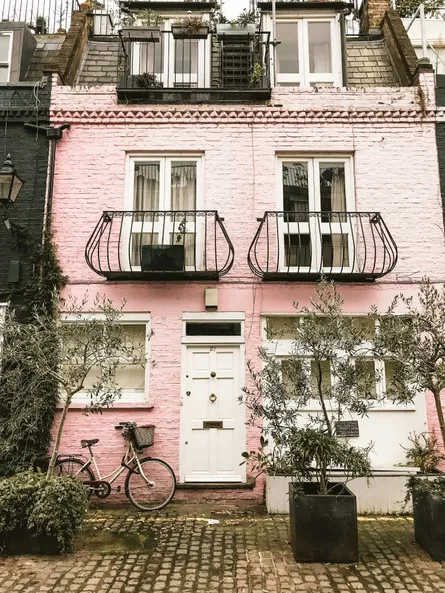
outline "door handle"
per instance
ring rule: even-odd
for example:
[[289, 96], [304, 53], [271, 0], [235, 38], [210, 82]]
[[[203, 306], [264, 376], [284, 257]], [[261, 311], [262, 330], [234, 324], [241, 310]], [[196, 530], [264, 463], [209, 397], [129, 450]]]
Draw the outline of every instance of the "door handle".
[[211, 377], [214, 378], [216, 377], [216, 373], [215, 372], [211, 372]]

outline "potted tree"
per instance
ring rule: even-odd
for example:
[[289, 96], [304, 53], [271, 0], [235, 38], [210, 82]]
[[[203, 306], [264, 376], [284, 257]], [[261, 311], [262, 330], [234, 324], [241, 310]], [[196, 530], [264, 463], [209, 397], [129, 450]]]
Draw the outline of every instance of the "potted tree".
[[[151, 42], [160, 42], [161, 36], [161, 26], [163, 19], [161, 15], [150, 9], [147, 9], [136, 12], [135, 15], [127, 15], [123, 20], [122, 32], [123, 36], [132, 41]], [[141, 22], [141, 25], [136, 25], [137, 20]]]
[[[317, 288], [310, 307], [295, 306], [297, 315], [285, 332], [293, 337], [291, 353], [284, 358], [266, 348], [259, 350], [263, 368], [257, 372], [250, 362], [251, 386], [245, 389], [244, 400], [250, 413], [249, 423], [261, 420], [263, 433], [260, 450], [244, 453], [245, 460], [250, 460], [258, 470], [269, 472], [280, 466], [291, 478], [289, 489], [290, 529], [293, 554], [296, 562], [354, 562], [358, 560], [358, 540], [356, 499], [347, 486], [348, 481], [357, 477], [371, 477], [371, 465], [369, 457], [371, 445], [360, 447], [353, 445], [348, 435], [356, 436], [357, 425], [377, 401], [376, 384], [380, 379], [372, 361], [384, 355], [376, 342], [375, 324], [378, 315], [374, 310], [363, 323], [343, 313], [343, 301], [334, 284], [323, 281]], [[341, 469], [344, 476], [341, 482], [335, 478], [335, 469]], [[400, 400], [405, 402], [406, 396], [402, 389]]]
[[173, 37], [176, 39], [207, 39], [209, 32], [209, 25], [202, 17], [190, 14], [185, 17], [173, 23], [171, 28]]
[[256, 15], [255, 11], [250, 11], [244, 10], [235, 20], [223, 22], [225, 19], [220, 18], [218, 23], [216, 25], [216, 30], [219, 38], [223, 38], [227, 37], [231, 39], [244, 38], [254, 35], [256, 30]]
[[[445, 425], [442, 392], [445, 388], [445, 286], [440, 290], [427, 279], [423, 279], [416, 301], [402, 296], [394, 299], [384, 319], [385, 330], [382, 335], [383, 347], [390, 351], [398, 366], [398, 375], [395, 379], [405, 384], [407, 391], [418, 392], [427, 392], [434, 402], [441, 439], [442, 451], [445, 446]], [[445, 560], [445, 478], [430, 476], [413, 476], [408, 483], [408, 496], [412, 495], [413, 499], [415, 540], [436, 560]], [[397, 314], [400, 310], [404, 315]]]

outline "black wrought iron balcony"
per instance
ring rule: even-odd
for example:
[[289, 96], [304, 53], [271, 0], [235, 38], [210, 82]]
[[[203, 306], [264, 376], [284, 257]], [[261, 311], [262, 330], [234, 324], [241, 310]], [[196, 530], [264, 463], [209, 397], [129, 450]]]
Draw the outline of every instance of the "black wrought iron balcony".
[[209, 33], [208, 26], [191, 34], [181, 32], [181, 26], [175, 26], [172, 31], [162, 31], [158, 28], [129, 27], [122, 30], [119, 35], [118, 79], [117, 92], [119, 102], [160, 103], [215, 103], [265, 101], [271, 98], [269, 46], [270, 32], [258, 32], [239, 35]]
[[85, 254], [88, 265], [94, 272], [111, 280], [216, 280], [228, 273], [233, 264], [234, 252], [232, 243], [217, 211], [105, 211], [87, 243]]
[[59, 32], [66, 32], [69, 28], [71, 22], [72, 14], [80, 9], [82, 1], [80, 0], [4, 0], [0, 4], [0, 22], [8, 21], [13, 22], [24, 22], [37, 34], [53, 34]]
[[248, 255], [248, 262], [252, 271], [266, 281], [281, 280], [309, 281], [318, 280], [323, 276], [338, 281], [373, 281], [391, 272], [397, 263], [398, 253], [397, 246], [380, 213], [368, 212], [285, 212], [267, 211], [264, 215], [250, 247]]

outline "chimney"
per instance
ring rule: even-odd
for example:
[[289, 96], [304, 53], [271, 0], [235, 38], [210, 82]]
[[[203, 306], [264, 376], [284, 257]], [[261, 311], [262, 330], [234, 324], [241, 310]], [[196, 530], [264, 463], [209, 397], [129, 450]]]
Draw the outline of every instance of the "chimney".
[[360, 14], [360, 33], [365, 34], [381, 33], [381, 25], [385, 14], [391, 7], [391, 0], [364, 0]]

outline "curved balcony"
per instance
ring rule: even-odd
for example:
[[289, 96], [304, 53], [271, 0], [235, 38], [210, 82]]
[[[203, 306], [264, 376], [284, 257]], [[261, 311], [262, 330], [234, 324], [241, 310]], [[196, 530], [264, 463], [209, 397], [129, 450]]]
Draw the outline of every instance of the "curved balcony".
[[248, 255], [250, 270], [265, 281], [318, 281], [322, 276], [338, 281], [373, 281], [391, 272], [397, 263], [398, 253], [397, 246], [379, 212], [285, 212], [267, 211], [264, 215], [250, 247]]
[[93, 271], [109, 280], [218, 280], [227, 273], [233, 265], [234, 251], [232, 243], [217, 211], [104, 211], [87, 244], [85, 254], [87, 263]]

